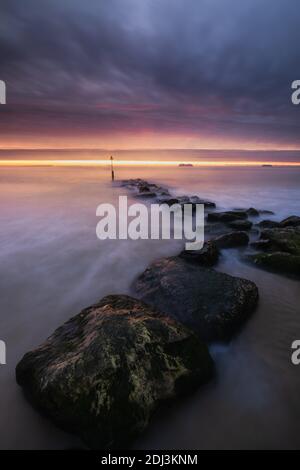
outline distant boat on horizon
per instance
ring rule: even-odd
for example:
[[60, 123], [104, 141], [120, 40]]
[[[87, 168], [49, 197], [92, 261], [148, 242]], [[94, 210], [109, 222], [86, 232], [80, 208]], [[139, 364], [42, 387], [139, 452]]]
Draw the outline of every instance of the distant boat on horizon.
[[189, 163], [181, 163], [177, 166], [182, 167], [193, 167], [193, 164]]
[[273, 167], [273, 165], [271, 164], [263, 164], [262, 167]]

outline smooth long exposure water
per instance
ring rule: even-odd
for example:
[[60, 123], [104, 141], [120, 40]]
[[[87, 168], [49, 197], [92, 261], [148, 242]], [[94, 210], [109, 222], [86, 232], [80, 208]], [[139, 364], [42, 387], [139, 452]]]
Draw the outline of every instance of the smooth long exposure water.
[[[38, 345], [57, 327], [74, 314], [109, 293], [128, 293], [133, 280], [152, 260], [177, 253], [181, 247], [181, 242], [167, 241], [99, 241], [96, 237], [96, 206], [102, 202], [115, 202], [124, 189], [110, 185], [108, 169], [98, 168], [18, 168], [2, 167], [0, 173], [0, 337], [7, 345], [7, 366], [0, 366], [0, 447], [4, 449], [13, 448], [67, 448], [80, 445], [76, 439], [60, 431], [35, 411], [26, 401], [14, 378], [14, 368], [24, 353]], [[216, 380], [175, 406], [171, 405], [156, 417], [147, 431], [136, 443], [135, 447], [192, 449], [215, 448], [295, 448], [300, 446], [300, 368], [292, 365], [290, 360], [292, 340], [300, 339], [300, 282], [259, 270], [242, 262], [239, 250], [227, 250], [222, 256], [218, 269], [253, 280], [260, 289], [260, 301], [258, 309], [240, 333], [229, 345], [213, 345], [211, 349], [217, 365]], [[216, 201], [220, 208], [253, 207], [274, 210], [276, 220], [292, 214], [300, 215], [300, 168], [151, 168], [139, 167], [117, 169], [117, 178], [138, 177], [161, 182], [179, 193], [200, 195]]]

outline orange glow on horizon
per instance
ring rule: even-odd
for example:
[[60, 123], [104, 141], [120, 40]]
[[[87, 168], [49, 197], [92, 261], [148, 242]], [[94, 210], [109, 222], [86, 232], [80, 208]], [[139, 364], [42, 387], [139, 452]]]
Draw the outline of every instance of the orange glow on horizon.
[[82, 150], [87, 151], [91, 150], [116, 151], [173, 150], [202, 150], [225, 151], [231, 150], [238, 151], [300, 151], [299, 143], [280, 143], [272, 141], [257, 141], [252, 139], [248, 140], [220, 136], [192, 135], [180, 133], [175, 134], [169, 133], [163, 133], [159, 131], [138, 131], [124, 133], [120, 131], [111, 132], [104, 135], [83, 135], [79, 130], [71, 135], [40, 136], [38, 137], [33, 135], [3, 136], [1, 139], [0, 150]]
[[[195, 166], [210, 166], [214, 167], [219, 166], [241, 166], [245, 167], [254, 166], [270, 165], [275, 166], [287, 166], [300, 167], [300, 162], [254, 161], [236, 161], [232, 160], [216, 161], [204, 161], [197, 160], [197, 161], [167, 160], [162, 161], [150, 160], [114, 160], [114, 164], [118, 166], [177, 166], [180, 164], [187, 164]], [[12, 160], [0, 160], [0, 166], [56, 166], [60, 167], [81, 166], [106, 166], [110, 165], [110, 161], [106, 160], [29, 160], [22, 159], [16, 160]]]

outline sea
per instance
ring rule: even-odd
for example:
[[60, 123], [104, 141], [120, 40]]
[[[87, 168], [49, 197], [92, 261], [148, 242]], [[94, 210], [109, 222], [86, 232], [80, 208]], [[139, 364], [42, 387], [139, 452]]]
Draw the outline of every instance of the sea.
[[[96, 236], [96, 208], [102, 202], [118, 204], [119, 195], [127, 195], [130, 202], [136, 202], [132, 194], [120, 185], [111, 183], [109, 166], [42, 166], [0, 166], [0, 339], [6, 342], [8, 364], [0, 366], [0, 449], [69, 449], [83, 447], [77, 438], [58, 429], [28, 403], [15, 379], [15, 366], [25, 353], [41, 344], [55, 329], [72, 316], [108, 294], [131, 293], [132, 282], [153, 260], [177, 254], [183, 247], [180, 240], [99, 240]], [[232, 249], [223, 251], [217, 270], [252, 280], [257, 284], [260, 294], [259, 306], [248, 322], [230, 343], [209, 345], [216, 364], [216, 377], [212, 382], [180, 401], [166, 406], [154, 417], [147, 430], [132, 446], [137, 449], [267, 449], [300, 448], [300, 367], [291, 363], [291, 343], [300, 338], [300, 281], [258, 269], [243, 260], [243, 249]], [[221, 165], [188, 167], [148, 165], [123, 165], [115, 168], [116, 180], [139, 177], [168, 187], [174, 195], [196, 195], [215, 201], [219, 210], [251, 207], [274, 211], [273, 220], [280, 220], [290, 215], [300, 215], [300, 167], [225, 166]], [[57, 151], [54, 158], [62, 158]]]

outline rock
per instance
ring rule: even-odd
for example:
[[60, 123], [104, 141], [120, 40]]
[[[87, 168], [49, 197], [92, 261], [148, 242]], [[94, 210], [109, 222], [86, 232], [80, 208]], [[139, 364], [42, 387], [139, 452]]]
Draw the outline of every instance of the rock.
[[136, 190], [138, 191], [137, 197], [139, 196], [143, 198], [152, 198], [157, 197], [157, 202], [160, 204], [166, 203], [170, 206], [176, 203], [181, 205], [186, 204], [193, 204], [193, 212], [196, 208], [196, 204], [203, 204], [206, 209], [213, 209], [216, 207], [215, 203], [204, 199], [202, 199], [197, 196], [180, 196], [176, 197], [172, 196], [167, 189], [154, 183], [150, 183], [142, 179], [138, 178], [134, 179], [123, 180], [121, 184], [129, 189]]
[[168, 190], [164, 189], [158, 189], [156, 192], [157, 195], [162, 196], [170, 196], [170, 194]]
[[141, 184], [138, 187], [139, 192], [142, 193], [146, 192], [150, 192], [150, 188], [148, 184], [143, 184], [145, 183]]
[[174, 204], [179, 204], [179, 200], [177, 198], [171, 197], [159, 197], [157, 200], [158, 203], [161, 204], [167, 204], [168, 206], [172, 206]]
[[154, 193], [149, 190], [148, 192], [143, 192], [136, 194], [136, 197], [143, 198], [156, 198], [156, 193]]
[[291, 216], [287, 218], [280, 222], [280, 226], [283, 227], [295, 227], [300, 226], [300, 217], [296, 216]]
[[250, 244], [252, 248], [253, 248], [261, 250], [268, 250], [271, 246], [271, 244], [269, 240], [259, 240], [255, 241]]
[[211, 241], [206, 242], [201, 250], [185, 250], [181, 252], [179, 256], [186, 260], [186, 261], [195, 263], [204, 266], [214, 266], [218, 261], [219, 256], [219, 252], [217, 247], [215, 243]]
[[257, 216], [265, 214], [266, 215], [274, 215], [274, 212], [270, 211], [271, 210], [257, 209], [256, 209], [252, 207], [248, 209], [242, 208], [234, 208], [234, 211], [245, 211], [250, 216], [256, 217]]
[[161, 204], [165, 203], [169, 205], [170, 206], [174, 204], [179, 204], [182, 206], [185, 204], [191, 204], [192, 206], [192, 210], [195, 211], [196, 209], [196, 205], [199, 204], [203, 204], [205, 209], [211, 208], [215, 208], [215, 204], [214, 203], [209, 201], [203, 200], [195, 196], [190, 197], [186, 196], [182, 196], [174, 197], [171, 196], [167, 197], [160, 197], [156, 200]]
[[226, 248], [233, 248], [241, 246], [245, 246], [248, 245], [249, 241], [249, 237], [247, 233], [242, 231], [234, 231], [236, 232], [231, 232], [227, 234], [222, 235], [214, 239], [214, 242], [219, 249]]
[[267, 251], [267, 253], [258, 253], [249, 255], [248, 258], [258, 266], [286, 275], [296, 276], [300, 276], [300, 227], [288, 227], [284, 228], [275, 228], [262, 231], [260, 240], [255, 243], [255, 248]]
[[168, 190], [155, 184], [151, 183], [143, 183], [145, 184], [140, 184], [138, 187], [140, 192], [145, 192], [148, 190], [156, 194], [157, 195], [163, 195], [168, 196], [169, 194]]
[[280, 226], [280, 223], [276, 221], [268, 220], [262, 220], [264, 221], [260, 221], [257, 225], [258, 226], [261, 228], [275, 228]]
[[216, 204], [214, 202], [206, 200], [206, 199], [199, 198], [198, 196], [191, 196], [190, 199], [190, 203], [195, 204], [203, 204], [205, 208], [209, 209], [213, 209], [216, 208]]
[[300, 255], [300, 228], [287, 227], [285, 228], [280, 228], [270, 229], [262, 231], [261, 235], [261, 239], [269, 241], [269, 249], [272, 251], [281, 251], [296, 255]]
[[161, 402], [175, 397], [209, 380], [213, 370], [213, 363], [206, 346], [190, 331], [173, 320], [159, 314], [140, 301], [123, 295], [113, 295], [104, 298], [98, 303], [84, 310], [55, 331], [46, 342], [33, 351], [26, 354], [17, 366], [16, 371], [17, 382], [22, 386], [33, 403], [59, 426], [78, 435], [91, 448], [97, 449], [114, 448], [123, 448], [145, 429], [153, 412]]
[[226, 223], [242, 219], [247, 219], [248, 214], [244, 211], [228, 211], [226, 212], [213, 212], [208, 214], [207, 217], [208, 222], [219, 222]]
[[259, 213], [262, 215], [274, 215], [274, 212], [270, 210], [268, 210], [262, 209], [264, 210], [259, 210]]
[[179, 256], [158, 260], [146, 269], [143, 274], [139, 276], [134, 287], [137, 294], [146, 302], [158, 308], [163, 312], [195, 330], [202, 339], [211, 341], [229, 339], [248, 317], [256, 306], [258, 298], [258, 289], [253, 282], [235, 277], [189, 262]]
[[254, 217], [258, 217], [260, 213], [259, 212], [257, 209], [250, 207], [252, 208], [247, 209], [247, 211], [246, 211], [248, 215]]
[[249, 230], [252, 228], [252, 222], [248, 220], [235, 220], [233, 221], [228, 223], [228, 226], [234, 229], [236, 229], [240, 231]]
[[177, 198], [179, 203], [182, 205], [184, 204], [188, 204], [191, 203], [190, 198], [187, 196], [178, 196]]
[[296, 227], [300, 226], [300, 217], [296, 216], [291, 216], [287, 218], [280, 222], [275, 221], [271, 220], [264, 220], [258, 223], [257, 225], [261, 228], [275, 228]]
[[[213, 240], [214, 240], [218, 237], [229, 234], [233, 233], [233, 230], [229, 225], [217, 222], [211, 223], [206, 222], [205, 225], [204, 229], [208, 239]], [[238, 231], [239, 230], [234, 230], [234, 232]]]
[[289, 276], [293, 276], [300, 277], [300, 256], [296, 256], [288, 253], [282, 252], [275, 252], [273, 253], [259, 253], [251, 255], [248, 255], [248, 259], [255, 263], [258, 266], [266, 269], [272, 271]]
[[156, 197], [157, 195], [162, 196], [167, 196], [169, 195], [169, 191], [165, 188], [161, 187], [154, 183], [150, 183], [145, 180], [138, 178], [137, 179], [133, 179], [123, 180], [120, 185], [127, 187], [127, 188], [132, 190], [136, 190], [137, 192], [136, 196], [145, 197], [143, 198], [150, 197]]
[[121, 181], [121, 185], [127, 187], [136, 187], [140, 184], [147, 184], [147, 182], [139, 178], [135, 179], [133, 179], [123, 180]]

